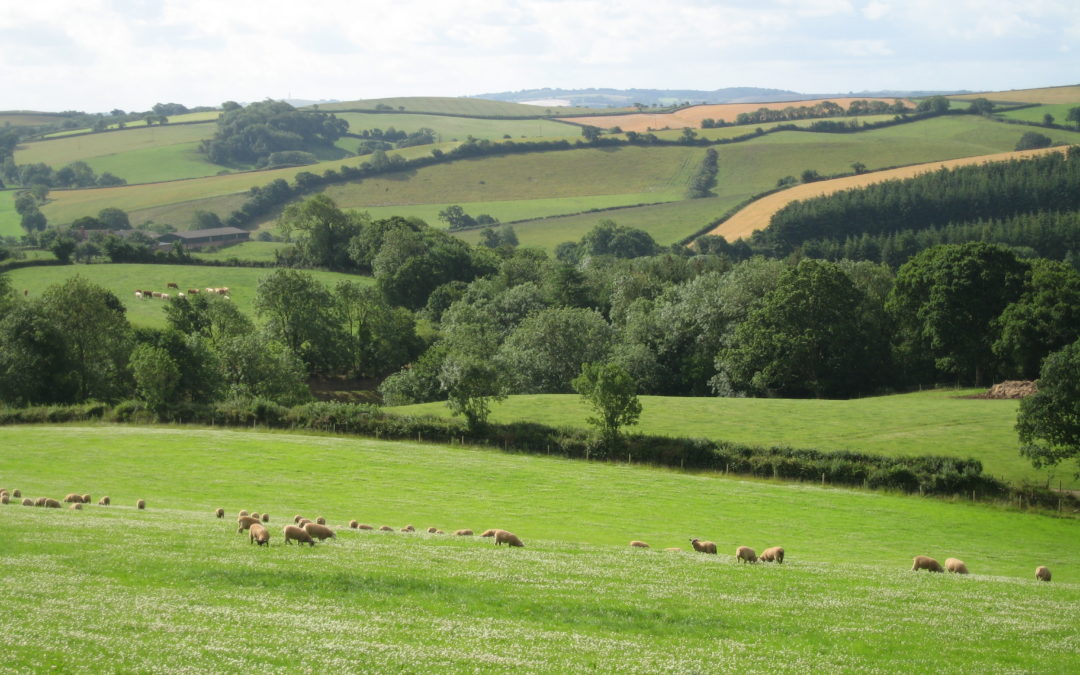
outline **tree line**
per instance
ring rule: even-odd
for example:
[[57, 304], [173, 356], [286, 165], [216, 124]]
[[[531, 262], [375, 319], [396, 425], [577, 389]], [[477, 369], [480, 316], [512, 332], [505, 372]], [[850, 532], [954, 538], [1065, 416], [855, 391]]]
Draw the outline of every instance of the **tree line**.
[[943, 169], [904, 180], [892, 180], [825, 196], [793, 202], [774, 214], [767, 229], [757, 232], [752, 240], [755, 246], [786, 254], [807, 241], [825, 239], [842, 240], [848, 236], [865, 234], [876, 235], [941, 226], [980, 219], [1000, 218], [1042, 211], [1074, 211], [1080, 209], [1080, 146], [1073, 146], [1065, 153], [1050, 153], [1034, 158]]

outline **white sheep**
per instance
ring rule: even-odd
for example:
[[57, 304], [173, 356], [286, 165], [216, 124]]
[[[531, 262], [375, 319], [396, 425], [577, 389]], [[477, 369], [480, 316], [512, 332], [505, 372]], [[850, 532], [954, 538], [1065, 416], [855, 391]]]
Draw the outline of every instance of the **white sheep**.
[[315, 543], [310, 534], [303, 529], [294, 525], [284, 525], [283, 530], [284, 539], [287, 546], [291, 541], [295, 541], [299, 544], [308, 543], [313, 547]]
[[260, 545], [260, 546], [265, 545], [269, 548], [269, 533], [266, 527], [254, 522], [249, 529], [249, 537], [250, 543], [254, 543]]
[[784, 559], [785, 553], [783, 548], [778, 546], [771, 547], [764, 550], [759, 557], [759, 560], [763, 562], [777, 562], [782, 564]]
[[496, 546], [500, 545], [504, 543], [512, 547], [524, 547], [524, 545], [518, 536], [508, 531], [499, 529], [495, 531], [494, 537]]
[[938, 561], [928, 556], [918, 555], [913, 558], [913, 562], [912, 571], [916, 571], [924, 569], [933, 572], [943, 573], [944, 570]]
[[309, 535], [322, 541], [328, 538], [336, 538], [336, 533], [331, 528], [319, 523], [308, 523], [303, 526], [303, 528]]

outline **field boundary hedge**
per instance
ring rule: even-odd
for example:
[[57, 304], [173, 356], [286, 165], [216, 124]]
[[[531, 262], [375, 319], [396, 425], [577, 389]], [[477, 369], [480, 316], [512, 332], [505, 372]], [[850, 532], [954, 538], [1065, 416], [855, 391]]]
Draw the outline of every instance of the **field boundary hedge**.
[[114, 406], [93, 402], [79, 405], [0, 409], [0, 425], [98, 421], [139, 424], [169, 423], [211, 426], [305, 430], [395, 440], [485, 445], [507, 452], [560, 456], [589, 461], [626, 461], [665, 467], [840, 486], [895, 490], [904, 493], [1011, 503], [1021, 507], [1040, 507], [1075, 514], [1080, 512], [1080, 498], [1030, 484], [1010, 485], [984, 473], [980, 460], [930, 456], [888, 456], [848, 451], [831, 451], [774, 446], [768, 447], [699, 438], [629, 435], [616, 450], [603, 446], [589, 430], [524, 422], [487, 425], [471, 432], [463, 421], [431, 416], [397, 416], [373, 405], [332, 402], [314, 402], [288, 408], [265, 399], [236, 399], [209, 405], [182, 404], [162, 413], [152, 412], [141, 401], [124, 401]]

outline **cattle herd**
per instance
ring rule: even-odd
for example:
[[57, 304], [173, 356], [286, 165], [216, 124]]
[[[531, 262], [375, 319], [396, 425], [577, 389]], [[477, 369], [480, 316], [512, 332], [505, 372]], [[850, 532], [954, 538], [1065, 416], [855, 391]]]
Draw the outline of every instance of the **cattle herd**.
[[[208, 294], [216, 294], [222, 296], [227, 300], [230, 299], [230, 289], [227, 287], [206, 287], [201, 291], [197, 288], [188, 288], [185, 292], [180, 290], [178, 285], [174, 282], [167, 282], [167, 289], [176, 289], [175, 297], [181, 298], [189, 296], [197, 295], [201, 292]], [[134, 291], [135, 298], [143, 300], [156, 299], [169, 300], [175, 296], [168, 291], [164, 292], [142, 289], [141, 288]]]
[[[336, 539], [337, 535], [322, 516], [312, 520], [298, 514], [293, 519], [293, 523], [282, 528], [283, 545], [293, 544], [315, 546], [316, 540]], [[26, 506], [37, 506], [49, 508], [62, 508], [62, 503], [68, 503], [71, 510], [81, 510], [83, 505], [91, 503], [91, 494], [68, 493], [62, 500], [45, 497], [23, 497], [21, 491], [0, 488], [0, 504], [20, 503]], [[270, 520], [269, 513], [241, 510], [237, 517], [238, 533], [248, 532], [250, 543], [270, 547], [270, 532], [266, 525]], [[913, 558], [912, 571], [948, 572], [967, 575], [969, 571], [965, 563], [957, 558], [948, 558], [943, 566], [934, 558], [922, 554]], [[777, 546], [766, 548], [759, 556], [752, 547], [738, 546], [735, 553], [735, 561], [750, 564], [761, 562], [775, 562], [782, 565], [785, 557], [784, 548]], [[493, 538], [495, 546], [523, 547], [525, 543], [514, 533], [501, 529], [487, 529], [478, 536]], [[696, 552], [717, 555], [717, 545], [713, 542], [694, 538], [689, 541]], [[1035, 571], [1036, 579], [1047, 582], [1051, 581], [1051, 571], [1045, 566], [1039, 565]], [[348, 528], [360, 531], [375, 531], [376, 527], [353, 520], [348, 523]], [[640, 540], [634, 540], [628, 545], [633, 548], [648, 549], [650, 545]], [[473, 529], [459, 529], [453, 532], [455, 536], [473, 536]], [[110, 496], [102, 496], [98, 501], [98, 506], [110, 506]], [[429, 534], [442, 535], [444, 531], [433, 526], [426, 529]], [[397, 531], [411, 533], [417, 531], [413, 525], [406, 525]], [[222, 507], [213, 511], [216, 518], [223, 519], [226, 512]], [[134, 505], [141, 511], [147, 506], [145, 500], [138, 499]], [[384, 524], [377, 531], [392, 532], [396, 529]], [[683, 550], [674, 546], [663, 550], [675, 552]]]

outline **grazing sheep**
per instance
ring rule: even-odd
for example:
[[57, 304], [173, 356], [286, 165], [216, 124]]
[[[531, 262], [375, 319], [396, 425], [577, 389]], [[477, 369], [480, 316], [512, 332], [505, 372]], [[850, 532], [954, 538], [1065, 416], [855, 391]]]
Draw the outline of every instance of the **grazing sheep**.
[[310, 534], [303, 529], [294, 525], [285, 525], [283, 529], [284, 540], [287, 546], [292, 541], [296, 541], [301, 545], [304, 543], [308, 543], [313, 547], [315, 543]]
[[14, 489], [10, 495], [14, 498], [20, 498], [22, 495], [20, 490], [18, 489]]
[[0, 497], [0, 503], [5, 504], [3, 505], [9, 504], [10, 500], [10, 498], [8, 494], [7, 493], [3, 493]]
[[109, 496], [106, 495], [99, 499], [98, 505], [105, 506], [107, 506], [111, 504], [111, 500]]
[[1036, 579], [1046, 582], [1051, 581], [1051, 573], [1049, 569], [1045, 566], [1040, 566], [1036, 568], [1035, 575]]
[[241, 517], [246, 517], [250, 516], [249, 512], [246, 510], [240, 510], [238, 514], [238, 518]]
[[81, 502], [74, 502], [76, 503], [71, 503], [69, 507], [72, 510], [81, 510], [83, 506]]
[[294, 516], [294, 524], [299, 522], [303, 517], [304, 516], [298, 514]]
[[27, 506], [35, 506], [35, 501], [27, 497], [28, 498], [23, 498], [22, 503], [22, 505]]
[[215, 516], [219, 519], [223, 519], [225, 512], [223, 508], [217, 508], [215, 511]]
[[357, 526], [357, 529], [362, 530], [373, 530], [376, 529], [372, 526], [367, 524], [362, 524], [362, 523]]
[[137, 289], [134, 293], [135, 298], [137, 299], [141, 299], [144, 297], [142, 292], [138, 290]]
[[270, 518], [268, 513], [263, 513], [261, 518], [262, 522], [267, 523], [269, 522]]
[[323, 524], [315, 523], [307, 523], [303, 528], [309, 535], [322, 541], [328, 538], [336, 538], [336, 533], [330, 528]]
[[66, 503], [82, 503], [83, 500], [81, 495], [73, 493], [70, 493], [64, 497], [63, 501]]
[[496, 530], [494, 537], [495, 537], [495, 545], [497, 546], [505, 543], [512, 547], [524, 547], [524, 545], [520, 539], [513, 533], [503, 530]]
[[349, 528], [352, 529], [357, 529], [359, 525], [358, 521], [354, 520], [349, 521]]
[[402, 532], [415, 532], [415, 530], [414, 526], [410, 524], [402, 528], [401, 529]]
[[199, 289], [195, 288], [190, 288], [186, 291], [188, 295], [196, 295], [200, 293]]
[[320, 525], [326, 525], [326, 520], [324, 517], [320, 516], [316, 518], [315, 522]]
[[427, 532], [433, 534], [439, 531], [438, 530], [437, 528], [432, 526], [427, 529]]
[[88, 504], [91, 503], [91, 495], [89, 494], [83, 494], [82, 497], [82, 503]]
[[912, 571], [915, 571], [925, 569], [931, 572], [938, 572], [943, 574], [944, 570], [940, 564], [934, 559], [928, 556], [918, 555], [913, 558], [913, 562]]
[[496, 535], [497, 530], [493, 529], [489, 529], [478, 535], [481, 537], [492, 537]]
[[255, 520], [259, 520], [261, 519], [261, 515], [257, 512], [251, 512], [250, 517], [257, 519]]
[[167, 288], [172, 288], [179, 289], [178, 284], [174, 282], [168, 282], [167, 284]]
[[948, 572], [965, 575], [969, 573], [968, 569], [963, 561], [955, 558], [948, 558], [945, 562], [945, 568]]
[[389, 532], [394, 531], [392, 530], [394, 529], [389, 526], [385, 525], [379, 527], [379, 531], [384, 531]]
[[181, 291], [177, 293], [177, 297], [179, 298], [183, 298], [186, 297], [185, 293]]
[[238, 528], [237, 532], [239, 533], [250, 528], [253, 525], [259, 523], [259, 520], [248, 516], [238, 517]]
[[703, 541], [693, 537], [690, 541], [694, 549], [699, 552], [716, 555], [717, 553], [717, 548], [715, 543], [710, 541]]
[[51, 498], [47, 498], [44, 503], [43, 506], [47, 508], [61, 508], [61, 503], [57, 500]]
[[35, 499], [34, 504], [36, 506], [42, 507], [45, 506], [45, 503], [48, 498], [44, 497], [38, 497], [40, 498]]
[[157, 291], [153, 291], [151, 294], [152, 297], [156, 299], [160, 299], [163, 295], [162, 293]]
[[741, 561], [747, 563], [755, 563], [758, 559], [756, 553], [752, 548], [745, 546], [738, 546], [736, 552], [737, 561]]
[[765, 562], [776, 562], [782, 564], [784, 559], [784, 549], [780, 546], [767, 548], [763, 551], [759, 558], [760, 561]]
[[137, 509], [142, 510], [144, 510], [146, 506], [146, 503], [144, 499], [138, 499], [136, 505]]
[[249, 528], [249, 537], [250, 543], [254, 543], [260, 545], [260, 546], [265, 545], [269, 548], [269, 532], [263, 525], [256, 523]]
[[304, 527], [306, 524], [315, 522], [311, 520], [306, 518], [301, 518], [300, 520], [295, 523], [299, 527]]
[[475, 533], [470, 529], [460, 529], [453, 533], [457, 536], [471, 536]]
[[634, 540], [629, 543], [629, 547], [642, 548], [650, 548], [648, 544], [642, 541]]

